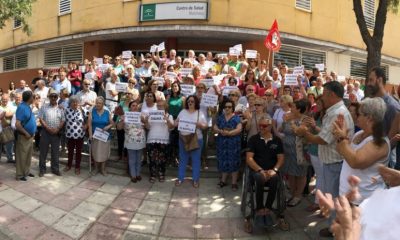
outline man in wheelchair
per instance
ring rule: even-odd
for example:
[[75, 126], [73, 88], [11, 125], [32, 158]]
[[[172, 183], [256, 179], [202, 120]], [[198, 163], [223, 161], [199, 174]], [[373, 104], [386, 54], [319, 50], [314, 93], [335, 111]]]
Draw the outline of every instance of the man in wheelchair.
[[[256, 215], [263, 215], [263, 216], [271, 214], [277, 191], [277, 187], [279, 180], [278, 172], [284, 163], [284, 155], [282, 143], [280, 139], [272, 134], [272, 120], [269, 118], [262, 118], [258, 123], [259, 133], [250, 138], [248, 144], [248, 151], [246, 154], [246, 162], [250, 170], [250, 179], [255, 182]], [[268, 186], [269, 189], [266, 201], [264, 206], [264, 186]]]

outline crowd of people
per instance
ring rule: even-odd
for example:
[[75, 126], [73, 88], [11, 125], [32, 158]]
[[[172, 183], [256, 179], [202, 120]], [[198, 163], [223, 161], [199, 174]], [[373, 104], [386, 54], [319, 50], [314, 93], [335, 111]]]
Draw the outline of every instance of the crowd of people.
[[[107, 174], [106, 163], [110, 155], [110, 144], [112, 137], [117, 139], [119, 159], [128, 161], [130, 179], [134, 183], [142, 180], [141, 167], [148, 165], [150, 182], [164, 182], [167, 165], [178, 166], [178, 175], [174, 186], [180, 186], [184, 180], [187, 168], [192, 169], [192, 184], [194, 188], [200, 187], [201, 169], [208, 169], [207, 146], [216, 147], [218, 170], [221, 174], [217, 187], [226, 188], [230, 175], [232, 191], [238, 191], [238, 180], [246, 164], [256, 185], [256, 215], [270, 215], [275, 197], [278, 172], [282, 174], [287, 182], [289, 191], [287, 202], [289, 207], [296, 207], [308, 191], [310, 179], [315, 178], [317, 192], [314, 203], [306, 209], [311, 212], [319, 210], [328, 218], [333, 227], [320, 230], [320, 236], [331, 236], [335, 234], [338, 239], [359, 239], [347, 233], [349, 226], [343, 208], [355, 208], [362, 205], [378, 190], [400, 185], [399, 171], [400, 161], [396, 161], [396, 146], [400, 140], [400, 104], [394, 97], [386, 93], [385, 86], [387, 80], [383, 69], [377, 67], [372, 70], [367, 80], [361, 82], [352, 78], [338, 78], [337, 73], [315, 68], [296, 73], [296, 83], [287, 81], [286, 77], [294, 72], [281, 61], [270, 71], [267, 61], [257, 58], [246, 58], [242, 53], [238, 56], [226, 54], [196, 54], [190, 49], [187, 59], [177, 56], [175, 50], [165, 51], [128, 58], [124, 55], [117, 56], [113, 59], [107, 55], [102, 58], [85, 59], [82, 63], [71, 62], [65, 67], [49, 71], [40, 70], [29, 86], [21, 79], [17, 86], [11, 81], [8, 92], [1, 92], [0, 118], [2, 122], [1, 145], [9, 163], [16, 163], [16, 179], [22, 181], [35, 176], [29, 171], [33, 150], [39, 151], [39, 178], [46, 173], [47, 152], [51, 150], [51, 173], [61, 176], [59, 161], [60, 150], [67, 148], [68, 162], [63, 171], [70, 171], [73, 166], [79, 176], [83, 144], [90, 143], [90, 158], [95, 170], [93, 174]], [[265, 203], [263, 197], [263, 188], [267, 183], [271, 188]]]

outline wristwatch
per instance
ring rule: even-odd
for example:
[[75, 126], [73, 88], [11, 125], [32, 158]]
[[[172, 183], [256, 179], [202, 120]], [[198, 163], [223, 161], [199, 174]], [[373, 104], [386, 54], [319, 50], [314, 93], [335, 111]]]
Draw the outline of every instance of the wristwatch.
[[278, 173], [279, 169], [277, 168], [273, 168], [272, 170], [277, 173]]

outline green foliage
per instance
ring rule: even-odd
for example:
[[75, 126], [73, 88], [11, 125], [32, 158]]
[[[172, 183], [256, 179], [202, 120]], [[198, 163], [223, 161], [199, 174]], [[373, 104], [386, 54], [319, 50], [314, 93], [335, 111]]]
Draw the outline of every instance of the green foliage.
[[397, 13], [398, 11], [399, 0], [389, 0], [388, 3], [388, 10], [390, 10], [394, 13]]
[[3, 28], [8, 20], [17, 20], [21, 21], [23, 29], [23, 31], [30, 35], [31, 31], [31, 30], [27, 21], [27, 17], [29, 17], [32, 13], [32, 3], [36, 1], [37, 0], [0, 0], [0, 29]]

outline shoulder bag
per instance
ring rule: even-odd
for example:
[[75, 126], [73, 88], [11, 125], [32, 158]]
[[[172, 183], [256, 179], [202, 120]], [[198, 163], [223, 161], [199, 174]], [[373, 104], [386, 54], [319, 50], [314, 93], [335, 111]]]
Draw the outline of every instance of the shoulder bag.
[[[181, 140], [183, 141], [185, 150], [186, 151], [188, 152], [191, 151], [198, 149], [200, 147], [198, 143], [197, 130], [197, 126], [195, 129], [195, 132], [188, 135], [185, 135], [179, 134]], [[199, 117], [199, 109], [198, 112], [197, 121], [198, 123]]]

